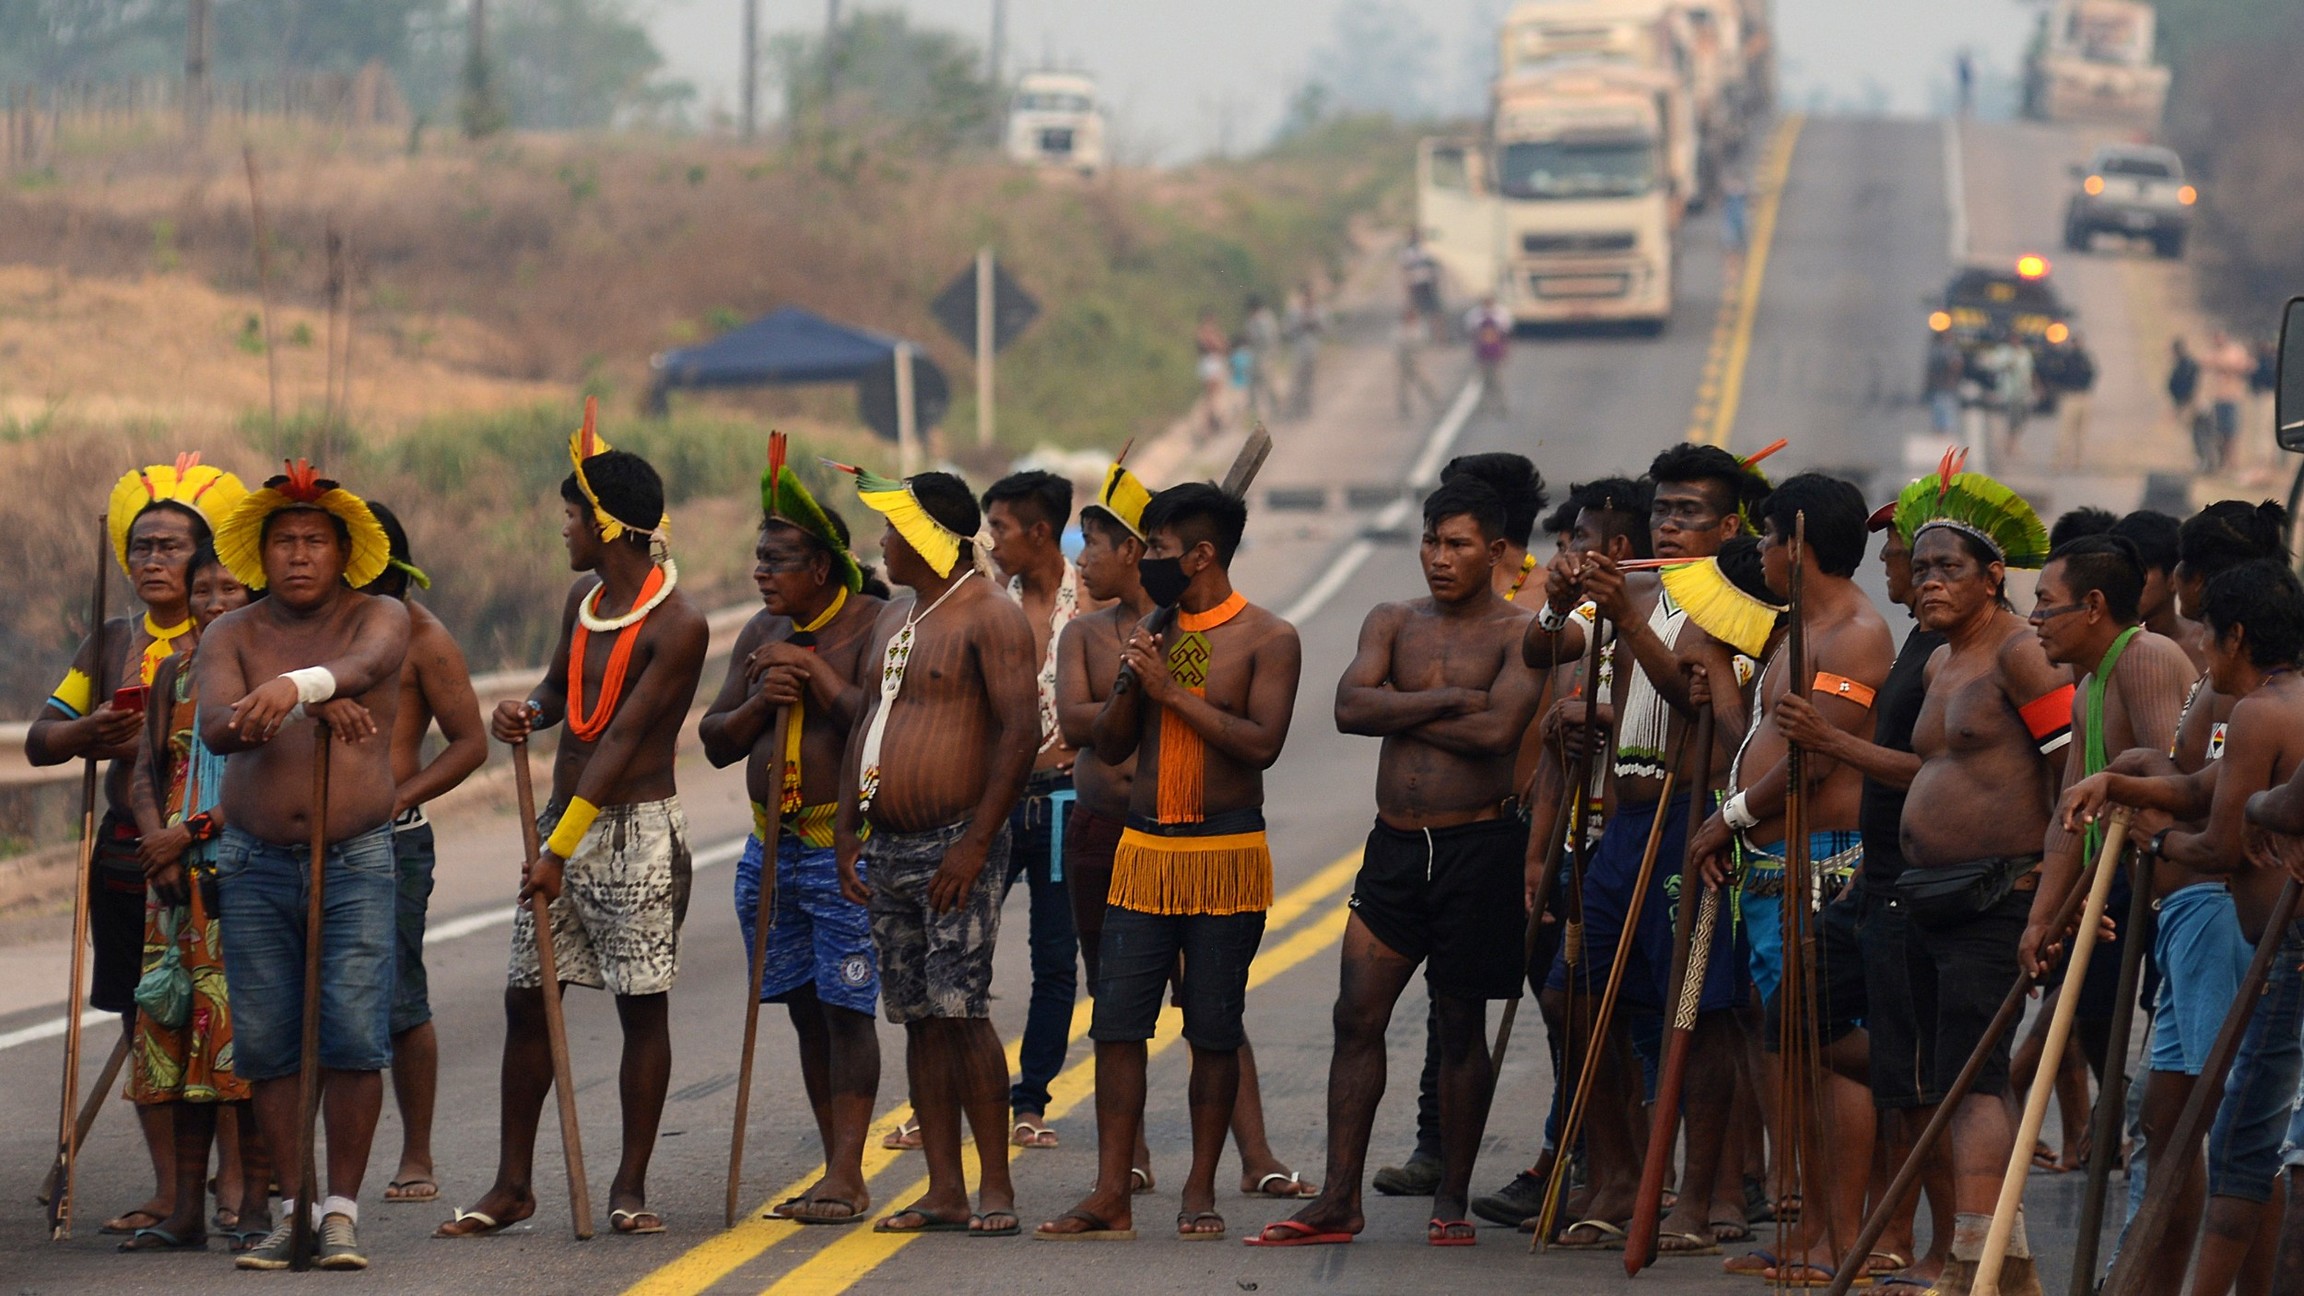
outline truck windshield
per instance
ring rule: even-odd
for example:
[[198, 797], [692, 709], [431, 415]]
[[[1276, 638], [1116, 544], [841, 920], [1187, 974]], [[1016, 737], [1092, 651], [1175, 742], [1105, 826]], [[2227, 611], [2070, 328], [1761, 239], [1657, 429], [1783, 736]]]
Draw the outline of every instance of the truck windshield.
[[1630, 197], [1647, 193], [1656, 182], [1653, 141], [1638, 138], [1512, 142], [1499, 149], [1498, 190], [1503, 196], [1518, 199], [1569, 199], [1593, 197]]

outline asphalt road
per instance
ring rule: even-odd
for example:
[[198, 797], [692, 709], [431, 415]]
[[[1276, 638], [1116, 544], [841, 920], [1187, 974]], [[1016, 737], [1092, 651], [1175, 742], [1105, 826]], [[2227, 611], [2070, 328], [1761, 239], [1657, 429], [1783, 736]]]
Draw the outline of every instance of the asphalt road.
[[[19, 1097], [18, 1118], [0, 1131], [0, 1179], [21, 1185], [20, 1209], [0, 1215], [0, 1289], [17, 1292], [303, 1289], [367, 1282], [406, 1292], [1119, 1291], [1562, 1291], [1624, 1282], [1617, 1255], [1529, 1257], [1519, 1234], [1484, 1229], [1479, 1247], [1435, 1254], [1422, 1245], [1426, 1202], [1370, 1197], [1368, 1231], [1357, 1245], [1290, 1252], [1179, 1244], [1162, 1236], [1185, 1160], [1184, 1051], [1155, 1042], [1148, 1133], [1163, 1191], [1138, 1200], [1143, 1242], [1108, 1246], [895, 1238], [752, 1219], [731, 1232], [719, 1227], [744, 975], [724, 866], [699, 873], [674, 1003], [675, 1075], [650, 1189], [671, 1230], [662, 1236], [571, 1241], [549, 1108], [538, 1161], [539, 1215], [497, 1238], [453, 1243], [427, 1240], [448, 1205], [472, 1201], [492, 1178], [505, 928], [494, 924], [436, 945], [429, 959], [443, 1056], [439, 1206], [384, 1206], [399, 1126], [387, 1110], [361, 1224], [375, 1267], [367, 1277], [235, 1275], [226, 1256], [118, 1257], [92, 1223], [141, 1200], [149, 1179], [129, 1121], [110, 1111], [86, 1150], [80, 1183], [84, 1228], [67, 1244], [49, 1244], [29, 1197], [51, 1146], [58, 1047], [51, 1040], [0, 1049], [0, 1085]], [[1555, 483], [1640, 468], [1669, 441], [1726, 430], [1739, 453], [1789, 436], [1772, 470], [1824, 467], [1859, 477], [1875, 497], [1902, 479], [1909, 441], [1927, 430], [1915, 393], [1922, 339], [1920, 295], [1941, 284], [1950, 256], [1944, 133], [1938, 123], [1812, 120], [1799, 133], [1755, 310], [1723, 304], [1716, 218], [1699, 216], [1685, 230], [1680, 306], [1665, 337], [1523, 338], [1508, 360], [1508, 414], [1477, 414], [1457, 428], [1457, 449], [1529, 452]], [[1269, 810], [1282, 899], [1265, 940], [1248, 1009], [1276, 1151], [1313, 1180], [1321, 1170], [1329, 1011], [1352, 856], [1370, 817], [1375, 744], [1334, 734], [1329, 699], [1367, 607], [1421, 591], [1412, 548], [1381, 544], [1302, 622], [1305, 679], [1292, 744], [1271, 777]], [[748, 1155], [747, 1201], [773, 1201], [808, 1181], [818, 1158], [782, 1021], [766, 1014]], [[1065, 1146], [1016, 1155], [1026, 1227], [1069, 1206], [1093, 1178], [1088, 1052], [1077, 1036], [1051, 1113]], [[614, 1013], [598, 994], [574, 993], [568, 1011], [594, 1200], [603, 1210], [616, 1133]], [[1474, 1186], [1492, 1187], [1534, 1158], [1551, 1077], [1533, 1022], [1524, 1022], [1502, 1078]], [[1379, 478], [1413, 459], [1423, 435], [1322, 444], [1327, 420], [1283, 438], [1292, 480], [1326, 471], [1339, 486]], [[1394, 1082], [1379, 1117], [1372, 1165], [1406, 1154], [1424, 1011], [1413, 988], [1393, 1019]], [[737, 838], [741, 787], [697, 765], [681, 774], [704, 847]], [[1008, 906], [994, 1019], [1011, 1045], [1021, 1026], [1027, 976], [1021, 894]], [[2051, 203], [2060, 181], [2045, 165], [2037, 178], [2015, 169], [1967, 192], [1972, 213]], [[2048, 1181], [2032, 1192], [2033, 1246], [2044, 1258], [2066, 1254], [2075, 1184]], [[916, 1157], [879, 1152], [875, 1136], [867, 1163], [878, 1210], [909, 1202], [923, 1171]], [[1666, 1261], [1638, 1281], [1663, 1290], [1732, 1289], [1711, 1260]], [[1236, 1238], [1288, 1213], [1286, 1204], [1235, 1197], [1219, 1195]], [[901, 1105], [901, 1035], [883, 1026], [885, 1120]], [[1310, 567], [1286, 589], [1254, 588], [1257, 597], [1286, 608], [1317, 573]], [[1389, 372], [1357, 383], [1358, 400], [1390, 399]], [[513, 873], [508, 847], [493, 879], [459, 893], [484, 896]], [[1724, 381], [1738, 387], [1732, 429], [1720, 415]], [[55, 1013], [50, 1009], [0, 1020], [0, 1035]], [[1330, 521], [1295, 538], [1350, 534]], [[506, 819], [472, 828], [513, 840]], [[93, 1058], [110, 1039], [91, 1032]]]

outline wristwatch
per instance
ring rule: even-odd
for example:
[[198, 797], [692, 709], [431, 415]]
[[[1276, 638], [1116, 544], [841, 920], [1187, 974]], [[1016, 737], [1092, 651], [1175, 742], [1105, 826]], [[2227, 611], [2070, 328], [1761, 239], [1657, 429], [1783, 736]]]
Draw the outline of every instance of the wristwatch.
[[2160, 830], [2149, 840], [2144, 851], [2150, 856], [2156, 859], [2165, 859], [2165, 840], [2174, 829], [2173, 826]]

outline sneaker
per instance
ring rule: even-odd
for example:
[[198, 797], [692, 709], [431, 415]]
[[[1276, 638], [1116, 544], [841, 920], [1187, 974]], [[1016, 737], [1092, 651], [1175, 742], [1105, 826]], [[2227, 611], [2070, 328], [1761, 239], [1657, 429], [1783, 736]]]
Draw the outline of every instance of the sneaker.
[[1469, 1205], [1473, 1214], [1492, 1223], [1516, 1228], [1541, 1213], [1545, 1180], [1524, 1169], [1499, 1191], [1474, 1197]]
[[258, 1244], [236, 1257], [235, 1264], [240, 1269], [273, 1271], [290, 1269], [293, 1258], [293, 1218], [284, 1217]]
[[1378, 1193], [1391, 1196], [1428, 1197], [1436, 1192], [1441, 1177], [1441, 1163], [1436, 1156], [1428, 1156], [1419, 1149], [1403, 1166], [1387, 1166], [1378, 1170], [1371, 1182]]
[[325, 1217], [319, 1231], [316, 1265], [321, 1269], [340, 1270], [359, 1270], [368, 1267], [368, 1260], [360, 1251], [353, 1221], [345, 1215], [332, 1213]]

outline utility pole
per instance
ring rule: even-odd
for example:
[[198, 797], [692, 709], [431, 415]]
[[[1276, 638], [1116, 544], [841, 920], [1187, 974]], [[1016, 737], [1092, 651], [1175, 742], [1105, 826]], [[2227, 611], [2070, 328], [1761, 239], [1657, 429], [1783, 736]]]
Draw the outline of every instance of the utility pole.
[[979, 250], [976, 263], [975, 353], [977, 390], [977, 427], [978, 445], [990, 447], [995, 439], [994, 388], [995, 320], [995, 256], [993, 248], [987, 246]]
[[758, 56], [758, 0], [743, 0], [743, 29], [741, 34], [742, 66], [741, 76], [742, 116], [741, 129], [743, 139], [750, 140], [755, 137], [757, 126]]
[[824, 81], [823, 127], [828, 130], [831, 126], [833, 103], [837, 89], [837, 68], [840, 40], [840, 0], [826, 0], [827, 16], [823, 53]]
[[189, 0], [188, 9], [183, 111], [186, 141], [197, 149], [205, 140], [208, 104], [209, 0]]
[[1005, 18], [1006, 0], [991, 0], [991, 24], [988, 55], [988, 80], [996, 92], [1002, 85], [1005, 42]]

